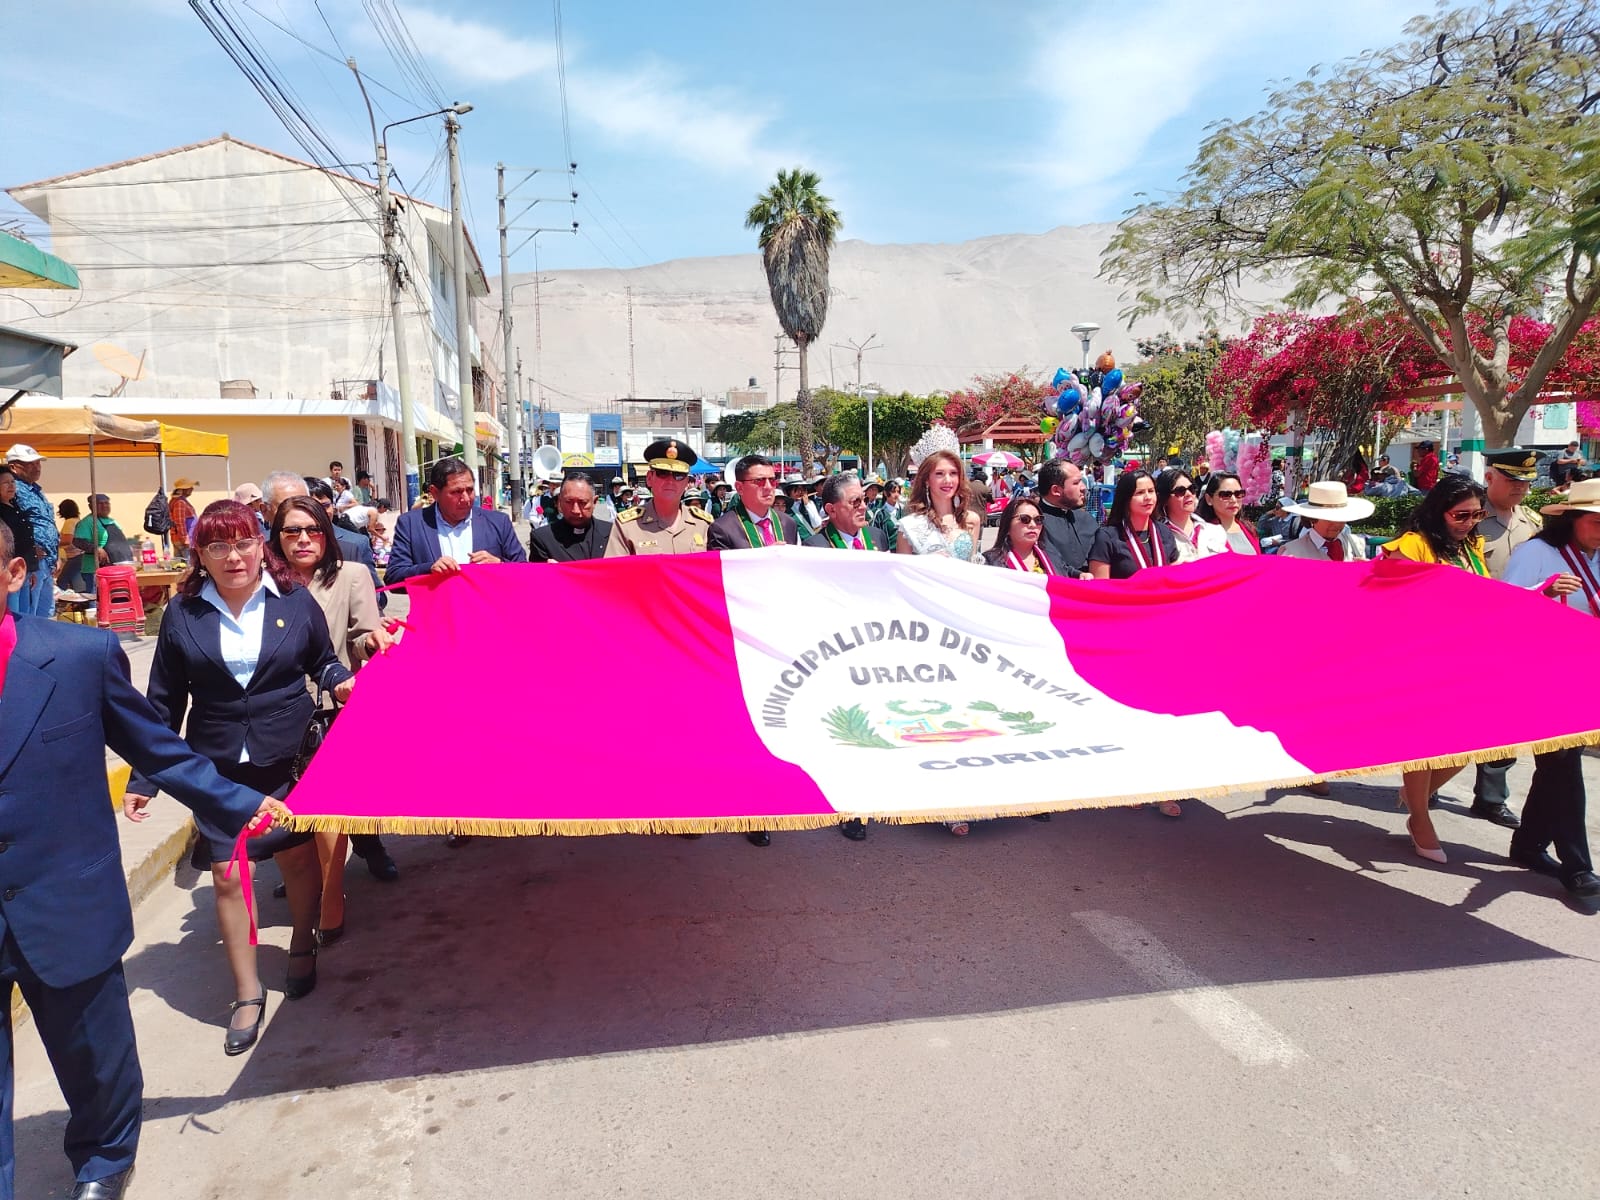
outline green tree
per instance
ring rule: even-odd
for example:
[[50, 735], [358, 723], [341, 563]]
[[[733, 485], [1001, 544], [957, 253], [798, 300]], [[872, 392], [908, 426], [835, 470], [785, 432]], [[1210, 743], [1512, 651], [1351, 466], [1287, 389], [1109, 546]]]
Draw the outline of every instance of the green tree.
[[[902, 472], [911, 447], [933, 423], [942, 417], [946, 401], [944, 397], [919, 396], [904, 392], [876, 396], [872, 402], [872, 447], [874, 455], [885, 463], [891, 475]], [[864, 397], [844, 394], [835, 403], [828, 434], [830, 441], [854, 452], [864, 460], [868, 449], [867, 402]], [[876, 465], [867, 463], [865, 473], [870, 475]]]
[[[1203, 142], [1178, 197], [1133, 208], [1103, 255], [1103, 272], [1127, 286], [1129, 320], [1159, 312], [1218, 314], [1244, 308], [1239, 287], [1246, 278], [1287, 280], [1287, 303], [1303, 309], [1373, 287], [1391, 296], [1436, 356], [1458, 379], [1483, 421], [1490, 446], [1508, 445], [1549, 373], [1600, 300], [1600, 277], [1592, 226], [1587, 241], [1578, 232], [1596, 197], [1579, 148], [1592, 137], [1600, 98], [1600, 62], [1592, 0], [1509, 0], [1413, 20], [1402, 44], [1358, 57], [1273, 94], [1268, 108], [1247, 120], [1221, 122]], [[1511, 318], [1542, 306], [1554, 324], [1550, 339], [1521, 376], [1509, 369]], [[1557, 230], [1558, 246], [1530, 254], [1527, 245]], [[1469, 335], [1476, 323], [1488, 333], [1476, 346]]]
[[1165, 455], [1175, 445], [1188, 458], [1203, 451], [1205, 434], [1226, 424], [1225, 402], [1210, 390], [1209, 380], [1219, 360], [1231, 342], [1213, 329], [1180, 344], [1169, 334], [1136, 342], [1141, 361], [1126, 368], [1127, 379], [1144, 384], [1138, 402], [1139, 416], [1150, 427], [1141, 438], [1154, 454]]
[[816, 431], [826, 426], [818, 420], [811, 401], [808, 368], [808, 348], [820, 334], [827, 318], [829, 257], [843, 222], [829, 198], [821, 194], [818, 174], [798, 168], [778, 171], [776, 182], [758, 198], [746, 215], [746, 227], [757, 231], [771, 298], [783, 333], [791, 338], [799, 351], [799, 388], [797, 396], [800, 428], [796, 432], [803, 464], [811, 463]]
[[753, 433], [762, 415], [760, 411], [753, 410], [726, 414], [709, 431], [708, 440], [748, 453]]

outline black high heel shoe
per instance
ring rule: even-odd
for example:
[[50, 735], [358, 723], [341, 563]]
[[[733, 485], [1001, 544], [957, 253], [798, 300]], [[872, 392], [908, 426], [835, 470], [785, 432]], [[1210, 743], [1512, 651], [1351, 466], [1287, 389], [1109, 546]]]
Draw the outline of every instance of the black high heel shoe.
[[313, 960], [311, 971], [303, 976], [287, 976], [285, 984], [285, 999], [296, 1000], [306, 997], [314, 991], [317, 983], [316, 958], [318, 949], [313, 948], [298, 952], [290, 951], [288, 955], [290, 960], [309, 957]]
[[251, 1047], [258, 1039], [266, 1009], [266, 996], [264, 992], [259, 998], [233, 1001], [229, 1006], [230, 1016], [239, 1009], [248, 1006], [259, 1006], [259, 1013], [253, 1024], [242, 1029], [235, 1029], [230, 1024], [225, 1037], [225, 1054], [232, 1056], [240, 1054]]

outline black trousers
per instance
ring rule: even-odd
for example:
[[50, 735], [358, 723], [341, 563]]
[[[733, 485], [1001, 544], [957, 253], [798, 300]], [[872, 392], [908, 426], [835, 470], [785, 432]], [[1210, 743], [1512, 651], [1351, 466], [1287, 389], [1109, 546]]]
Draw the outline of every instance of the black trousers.
[[1550, 847], [1561, 864], [1563, 881], [1570, 881], [1574, 875], [1593, 870], [1586, 830], [1586, 794], [1582, 770], [1583, 746], [1535, 755], [1534, 775], [1521, 817], [1521, 827], [1512, 834], [1513, 849], [1536, 853]]
[[1504, 805], [1509, 803], [1509, 788], [1507, 778], [1510, 768], [1516, 762], [1515, 758], [1478, 763], [1473, 792], [1474, 805]]
[[0, 1089], [0, 1200], [15, 1200], [14, 1095], [14, 1042], [10, 1015], [13, 984], [22, 990], [70, 1111], [63, 1146], [78, 1182], [103, 1179], [133, 1166], [140, 1132], [143, 1083], [122, 964], [76, 984], [57, 989], [42, 983], [28, 966], [9, 931], [0, 942], [0, 1003], [4, 1009], [0, 1047], [4, 1060]]

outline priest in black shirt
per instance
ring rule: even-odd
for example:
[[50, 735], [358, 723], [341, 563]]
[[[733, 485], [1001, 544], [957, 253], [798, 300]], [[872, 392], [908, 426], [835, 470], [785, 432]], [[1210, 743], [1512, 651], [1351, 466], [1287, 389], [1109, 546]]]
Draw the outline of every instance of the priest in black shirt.
[[603, 558], [612, 522], [595, 519], [597, 492], [592, 480], [580, 471], [568, 474], [561, 484], [557, 499], [558, 515], [547, 524], [532, 531], [529, 540], [529, 561], [534, 563], [574, 561]]
[[1038, 491], [1045, 532], [1038, 546], [1056, 572], [1069, 578], [1087, 578], [1089, 552], [1094, 542], [1097, 525], [1086, 506], [1088, 483], [1081, 469], [1067, 460], [1056, 458], [1045, 463], [1038, 473]]

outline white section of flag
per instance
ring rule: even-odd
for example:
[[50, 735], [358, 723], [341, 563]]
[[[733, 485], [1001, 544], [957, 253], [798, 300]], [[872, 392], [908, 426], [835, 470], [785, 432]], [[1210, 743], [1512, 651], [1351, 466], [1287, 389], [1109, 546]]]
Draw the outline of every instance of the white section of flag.
[[982, 806], [1067, 803], [1250, 785], [1312, 774], [1270, 734], [1234, 725], [1219, 713], [1177, 717], [1132, 709], [1087, 686], [1074, 668], [1051, 621], [1043, 578], [941, 559], [781, 547], [723, 553], [723, 581], [742, 687], [753, 723], [771, 754], [804, 769], [842, 812], [858, 797], [860, 809], [880, 812], [981, 815]]

